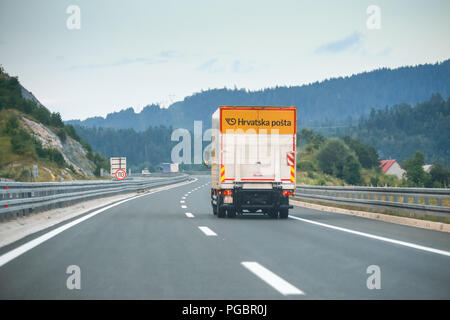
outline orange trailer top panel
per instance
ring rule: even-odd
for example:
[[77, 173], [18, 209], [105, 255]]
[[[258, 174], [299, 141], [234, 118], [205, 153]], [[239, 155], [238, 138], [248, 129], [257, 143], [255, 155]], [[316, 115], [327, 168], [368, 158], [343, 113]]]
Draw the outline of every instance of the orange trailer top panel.
[[241, 106], [237, 107], [229, 106], [220, 106], [220, 129], [221, 133], [231, 133], [236, 130], [242, 130], [247, 133], [265, 133], [269, 134], [274, 130], [278, 130], [277, 134], [296, 134], [296, 107], [245, 107]]

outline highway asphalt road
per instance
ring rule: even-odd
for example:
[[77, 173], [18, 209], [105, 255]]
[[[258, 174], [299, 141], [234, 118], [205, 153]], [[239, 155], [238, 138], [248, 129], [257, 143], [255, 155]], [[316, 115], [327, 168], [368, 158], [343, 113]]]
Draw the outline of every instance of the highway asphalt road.
[[[137, 198], [114, 206], [82, 221], [51, 237], [49, 233], [56, 228], [43, 231], [0, 249], [0, 299], [293, 299], [450, 299], [450, 234], [421, 229], [351, 216], [294, 207], [288, 220], [273, 220], [261, 215], [238, 216], [234, 219], [219, 219], [211, 213], [209, 176], [197, 176], [194, 182]], [[74, 274], [65, 273], [70, 265], [78, 266], [81, 289], [67, 289], [67, 279]], [[372, 278], [378, 275], [380, 289], [369, 289], [366, 282], [370, 276], [370, 284], [378, 283]], [[49, 238], [35, 247], [29, 245], [31, 240]], [[379, 269], [379, 273], [367, 273], [368, 266], [370, 271]], [[7, 255], [19, 251], [14, 259]]]

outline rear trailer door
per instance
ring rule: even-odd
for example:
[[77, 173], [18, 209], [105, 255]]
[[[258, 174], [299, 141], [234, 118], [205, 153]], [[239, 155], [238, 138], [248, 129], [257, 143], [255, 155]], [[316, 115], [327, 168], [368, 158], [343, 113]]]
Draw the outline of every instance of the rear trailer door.
[[292, 107], [221, 107], [221, 121], [220, 125], [222, 149], [221, 174], [222, 182], [264, 182], [295, 183], [295, 155], [296, 133], [296, 108]]

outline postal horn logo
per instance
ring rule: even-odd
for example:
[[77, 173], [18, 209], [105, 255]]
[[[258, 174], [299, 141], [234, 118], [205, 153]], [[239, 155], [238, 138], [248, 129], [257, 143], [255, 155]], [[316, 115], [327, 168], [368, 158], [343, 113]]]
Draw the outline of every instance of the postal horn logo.
[[225, 119], [228, 124], [228, 125], [233, 126], [236, 124], [236, 119], [234, 118], [227, 118]]

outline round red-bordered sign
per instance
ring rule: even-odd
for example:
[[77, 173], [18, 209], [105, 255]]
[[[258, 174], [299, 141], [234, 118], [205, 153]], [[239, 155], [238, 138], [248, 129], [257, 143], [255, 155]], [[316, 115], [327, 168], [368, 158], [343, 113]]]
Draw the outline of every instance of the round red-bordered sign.
[[116, 170], [115, 174], [115, 178], [118, 180], [124, 180], [126, 177], [126, 171], [123, 169], [119, 169], [117, 170]]

